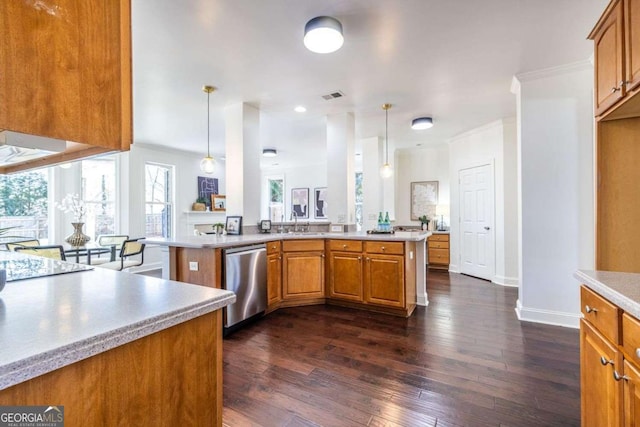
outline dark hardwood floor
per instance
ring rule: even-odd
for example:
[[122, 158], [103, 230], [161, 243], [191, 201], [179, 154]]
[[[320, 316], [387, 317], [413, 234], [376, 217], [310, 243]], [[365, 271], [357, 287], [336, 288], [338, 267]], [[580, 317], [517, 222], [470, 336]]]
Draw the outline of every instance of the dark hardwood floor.
[[518, 290], [461, 275], [430, 271], [428, 278], [429, 307], [417, 307], [413, 316], [408, 319], [330, 306], [313, 306], [278, 310], [224, 340], [224, 424], [228, 426], [553, 426], [578, 426], [580, 422], [579, 375], [579, 330], [517, 321], [514, 310]]

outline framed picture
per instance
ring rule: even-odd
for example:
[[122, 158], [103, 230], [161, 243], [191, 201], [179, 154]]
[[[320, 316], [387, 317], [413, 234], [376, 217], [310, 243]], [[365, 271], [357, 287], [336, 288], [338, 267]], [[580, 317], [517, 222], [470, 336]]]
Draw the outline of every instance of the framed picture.
[[298, 219], [305, 219], [309, 218], [309, 188], [292, 188], [292, 202], [291, 211], [296, 215]]
[[238, 235], [242, 234], [242, 216], [227, 216], [226, 219], [226, 230], [228, 235]]
[[214, 211], [225, 211], [226, 209], [226, 195], [212, 194], [211, 197], [211, 210]]
[[424, 181], [420, 182], [411, 182], [411, 220], [417, 221], [421, 216], [425, 215], [430, 218], [434, 218], [436, 214], [436, 206], [438, 203], [438, 181]]
[[315, 208], [314, 213], [314, 217], [317, 219], [324, 219], [328, 218], [327, 213], [327, 187], [321, 187], [319, 188], [314, 188], [314, 204]]
[[207, 200], [207, 201], [212, 200], [210, 195], [218, 194], [218, 178], [213, 178], [197, 176], [198, 190], [198, 198], [203, 198]]

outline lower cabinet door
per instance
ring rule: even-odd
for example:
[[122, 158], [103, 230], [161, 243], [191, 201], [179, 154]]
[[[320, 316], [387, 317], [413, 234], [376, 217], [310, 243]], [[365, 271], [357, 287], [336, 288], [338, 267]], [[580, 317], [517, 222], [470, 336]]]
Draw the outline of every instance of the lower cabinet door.
[[582, 319], [580, 323], [581, 369], [581, 387], [582, 427], [620, 426], [622, 409], [621, 403], [622, 391], [622, 382], [614, 379], [614, 370], [622, 371], [622, 356], [615, 346], [598, 333], [590, 323]]
[[625, 414], [624, 427], [640, 426], [640, 371], [638, 367], [626, 360], [624, 362], [624, 398]]
[[282, 298], [282, 258], [280, 254], [276, 254], [268, 255], [267, 260], [267, 286], [268, 290], [267, 294], [268, 302], [268, 307], [279, 303]]
[[333, 298], [359, 302], [363, 302], [363, 284], [362, 253], [352, 253], [332, 252], [329, 258], [328, 283], [329, 293], [329, 297]]
[[397, 308], [405, 308], [404, 261], [403, 256], [393, 255], [365, 254], [364, 297], [364, 301], [368, 303]]
[[321, 252], [292, 252], [283, 254], [283, 299], [298, 298], [324, 298], [324, 254]]

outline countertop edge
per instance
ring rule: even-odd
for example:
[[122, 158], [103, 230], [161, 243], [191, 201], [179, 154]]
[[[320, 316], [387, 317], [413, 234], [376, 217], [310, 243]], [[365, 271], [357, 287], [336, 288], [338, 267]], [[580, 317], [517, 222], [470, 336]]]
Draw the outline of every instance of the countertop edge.
[[303, 234], [294, 235], [288, 234], [261, 234], [217, 237], [213, 235], [197, 236], [183, 236], [172, 239], [156, 238], [143, 239], [143, 243], [152, 244], [161, 246], [193, 248], [222, 248], [267, 242], [277, 240], [328, 240], [326, 239], [347, 240], [384, 241], [411, 242], [418, 242], [426, 240], [433, 233], [429, 232], [425, 232], [414, 235], [378, 234], [349, 234], [329, 233], [305, 235]]
[[236, 295], [229, 291], [223, 291], [224, 294], [199, 303], [168, 312], [89, 338], [17, 361], [3, 366], [4, 374], [0, 374], [0, 390], [4, 389], [109, 350], [203, 315], [215, 311], [235, 302]]
[[614, 289], [612, 284], [607, 284], [594, 276], [604, 273], [613, 278], [619, 278], [625, 281], [632, 280], [640, 287], [640, 274], [630, 273], [603, 272], [587, 270], [577, 270], [573, 276], [586, 286], [619, 307], [626, 312], [640, 319], [640, 302], [631, 298], [623, 292]]

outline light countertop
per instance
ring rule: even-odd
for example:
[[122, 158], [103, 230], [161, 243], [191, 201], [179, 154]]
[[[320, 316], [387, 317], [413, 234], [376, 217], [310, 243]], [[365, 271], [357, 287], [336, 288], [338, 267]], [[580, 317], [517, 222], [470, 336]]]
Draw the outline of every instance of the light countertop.
[[621, 309], [637, 318], [640, 318], [640, 273], [627, 273], [603, 271], [578, 270], [574, 275], [580, 282], [621, 308]]
[[0, 296], [0, 390], [86, 358], [216, 310], [234, 302], [236, 297], [232, 292], [129, 273], [97, 268], [93, 270], [8, 282]]
[[220, 248], [253, 244], [277, 240], [302, 239], [337, 239], [360, 240], [385, 241], [418, 241], [425, 240], [432, 232], [418, 231], [403, 231], [392, 234], [368, 234], [364, 232], [336, 233], [327, 232], [293, 233], [277, 233], [257, 234], [235, 235], [223, 235], [179, 236], [175, 238], [168, 239], [160, 238], [149, 238], [142, 240], [148, 244], [155, 244], [165, 246], [190, 247], [193, 248]]

